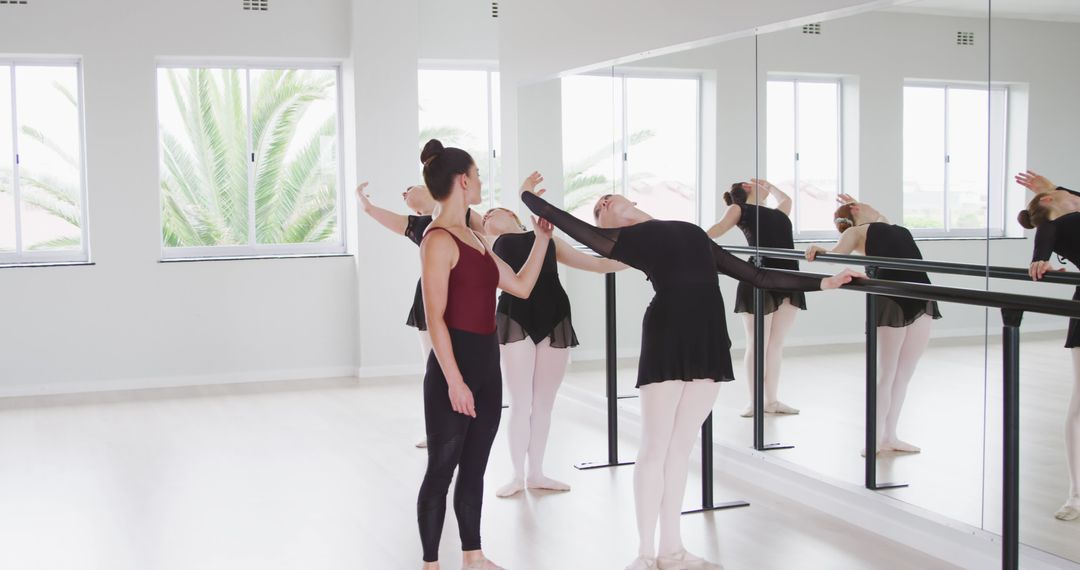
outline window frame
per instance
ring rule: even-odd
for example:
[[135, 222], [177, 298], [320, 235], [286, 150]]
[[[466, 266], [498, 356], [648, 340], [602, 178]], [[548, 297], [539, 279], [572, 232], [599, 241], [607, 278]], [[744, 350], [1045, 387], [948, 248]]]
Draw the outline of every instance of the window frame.
[[[84, 72], [82, 57], [28, 56], [0, 57], [0, 66], [9, 66], [11, 95], [13, 182], [12, 194], [14, 208], [15, 250], [10, 252], [0, 252], [0, 266], [6, 267], [48, 265], [84, 264], [90, 261], [88, 188], [85, 116]], [[47, 251], [25, 251], [22, 234], [21, 197], [19, 178], [19, 141], [17, 88], [16, 71], [17, 67], [74, 67], [76, 74], [76, 93], [78, 100], [77, 116], [79, 173], [80, 225], [81, 247], [77, 250]]]
[[[502, 159], [500, 145], [496, 145], [496, 132], [495, 123], [497, 119], [501, 130], [501, 100], [495, 98], [493, 94], [493, 87], [500, 83], [492, 77], [500, 72], [498, 62], [483, 60], [476, 61], [468, 60], [459, 61], [437, 60], [420, 60], [417, 70], [418, 74], [424, 71], [468, 71], [485, 73], [485, 91], [487, 114], [487, 143], [486, 156], [488, 179], [482, 179], [482, 184], [501, 184], [500, 173], [496, 173], [496, 163]], [[489, 193], [488, 202], [479, 204], [477, 208], [484, 210], [500, 206], [502, 202], [500, 193], [493, 190]], [[418, 125], [418, 131], [423, 129], [422, 125]], [[419, 89], [417, 95], [419, 101]]]
[[[1007, 199], [1007, 172], [1009, 157], [1007, 142], [1010, 136], [1009, 121], [1009, 106], [1010, 88], [1008, 84], [952, 80], [929, 80], [905, 79], [902, 85], [901, 100], [907, 87], [934, 88], [944, 88], [944, 144], [946, 154], [944, 158], [943, 228], [908, 228], [915, 239], [942, 239], [1003, 238], [1007, 237], [1006, 203]], [[981, 228], [952, 229], [949, 203], [950, 176], [949, 115], [950, 105], [949, 90], [957, 88], [986, 90], [988, 98], [996, 91], [1003, 93], [1002, 108], [1003, 112], [1001, 132], [997, 134], [987, 118], [988, 142], [992, 136], [1002, 136], [1004, 141], [998, 178], [1002, 181], [1002, 187], [995, 190], [991, 187], [994, 179], [992, 157], [988, 157], [986, 197], [987, 201], [986, 226]], [[901, 192], [901, 223], [904, 223], [905, 208], [903, 192]], [[993, 227], [992, 216], [998, 218], [999, 228]], [[990, 201], [996, 197], [1001, 201], [997, 208]], [[991, 99], [988, 103], [988, 112], [992, 112], [993, 104]], [[903, 187], [903, 156], [901, 170], [901, 187]], [[995, 210], [998, 212], [997, 216], [992, 215]], [[903, 103], [901, 103], [903, 118]]]
[[[346, 210], [344, 147], [344, 90], [342, 72], [343, 63], [339, 60], [301, 59], [277, 59], [269, 60], [220, 58], [192, 59], [159, 58], [155, 66], [155, 112], [156, 126], [158, 219], [157, 230], [161, 261], [187, 261], [194, 260], [275, 258], [285, 256], [322, 256], [347, 253], [348, 233]], [[179, 247], [167, 247], [164, 242], [163, 228], [162, 155], [162, 127], [160, 119], [160, 85], [157, 81], [160, 71], [166, 69], [224, 69], [245, 71], [245, 105], [248, 118], [248, 154], [252, 152], [250, 71], [255, 70], [268, 70], [331, 71], [335, 72], [336, 120], [337, 125], [335, 141], [338, 185], [336, 222], [339, 229], [337, 241], [295, 244], [258, 244], [255, 237], [254, 174], [254, 161], [248, 160], [248, 189], [249, 243], [245, 245]]]
[[603, 69], [585, 73], [581, 75], [618, 79], [619, 83], [615, 87], [619, 96], [615, 102], [618, 108], [613, 108], [613, 122], [618, 125], [619, 130], [614, 139], [622, 141], [622, 159], [619, 163], [621, 184], [617, 189], [619, 194], [625, 197], [629, 196], [629, 173], [630, 164], [628, 136], [629, 116], [627, 110], [627, 83], [629, 79], [673, 79], [692, 80], [697, 83], [694, 123], [697, 127], [695, 134], [695, 163], [693, 213], [691, 222], [700, 225], [702, 221], [702, 187], [704, 162], [702, 155], [703, 144], [702, 107], [705, 98], [704, 89], [704, 73], [684, 70], [674, 70], [654, 68], [616, 67], [609, 72]]
[[[768, 82], [789, 82], [793, 84], [793, 102], [794, 164], [795, 186], [792, 193], [792, 209], [790, 217], [795, 241], [816, 241], [833, 239], [836, 234], [835, 230], [801, 230], [799, 222], [799, 164], [800, 160], [799, 131], [799, 83], [835, 84], [837, 89], [837, 160], [836, 164], [837, 182], [837, 197], [846, 192], [846, 183], [844, 169], [844, 154], [845, 150], [844, 131], [845, 126], [844, 117], [845, 102], [844, 98], [845, 78], [837, 75], [815, 75], [780, 73], [769, 73], [766, 78], [766, 99], [768, 95]], [[768, 163], [766, 159], [764, 177], [768, 180]], [[769, 118], [766, 113], [766, 125]]]

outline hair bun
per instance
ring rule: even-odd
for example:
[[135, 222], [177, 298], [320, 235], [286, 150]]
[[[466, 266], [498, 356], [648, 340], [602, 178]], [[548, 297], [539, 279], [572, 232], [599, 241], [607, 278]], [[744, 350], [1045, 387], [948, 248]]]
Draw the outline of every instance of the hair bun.
[[430, 139], [425, 145], [420, 155], [421, 162], [426, 166], [429, 164], [442, 153], [445, 149], [442, 143], [437, 139]]
[[1030, 213], [1026, 210], [1021, 210], [1018, 214], [1017, 219], [1018, 223], [1026, 229], [1034, 229], [1034, 225], [1032, 222]]
[[724, 201], [726, 205], [730, 206], [733, 204], [733, 200], [730, 192], [724, 192], [722, 196], [723, 200]]

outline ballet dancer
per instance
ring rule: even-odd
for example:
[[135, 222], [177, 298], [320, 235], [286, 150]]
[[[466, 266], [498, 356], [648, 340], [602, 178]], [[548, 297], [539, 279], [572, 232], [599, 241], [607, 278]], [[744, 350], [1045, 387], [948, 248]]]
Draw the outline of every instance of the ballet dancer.
[[[743, 232], [749, 245], [753, 246], [794, 249], [793, 232], [790, 216], [792, 201], [788, 195], [766, 180], [751, 178], [751, 182], [735, 182], [729, 191], [723, 194], [723, 199], [729, 207], [722, 218], [707, 231], [710, 238], [717, 239], [736, 226]], [[765, 413], [798, 414], [799, 410], [778, 400], [778, 389], [784, 341], [793, 324], [799, 310], [806, 310], [805, 293], [798, 291], [783, 291], [767, 290], [763, 292], [765, 362], [764, 383]], [[750, 393], [750, 402], [741, 417], [752, 417], [754, 392], [754, 288], [746, 282], [739, 282], [736, 295], [735, 312], [742, 314], [747, 346], [744, 356], [744, 365]], [[762, 260], [763, 267], [798, 271], [800, 265], [794, 260], [771, 259], [767, 257]], [[770, 194], [777, 200], [777, 206], [772, 208], [763, 204]]]
[[[910, 453], [919, 453], [921, 448], [900, 439], [897, 434], [897, 427], [910, 382], [929, 341], [932, 320], [941, 318], [937, 302], [898, 297], [878, 296], [875, 317], [878, 341], [877, 453], [888, 451]], [[834, 212], [834, 222], [841, 235], [839, 242], [830, 250], [815, 245], [806, 250], [806, 259], [812, 262], [820, 252], [845, 254], [856, 252], [870, 256], [910, 259], [922, 259], [922, 255], [909, 230], [902, 226], [890, 224], [887, 219], [869, 204], [855, 201], [850, 195], [843, 194], [837, 199], [841, 206]], [[929, 284], [930, 280], [925, 272], [885, 269], [880, 269], [875, 277], [879, 279]]]
[[[1025, 229], [1036, 229], [1033, 255], [1029, 270], [1032, 279], [1038, 280], [1053, 268], [1049, 260], [1052, 252], [1080, 268], [1080, 206], [1080, 193], [1055, 185], [1043, 176], [1029, 170], [1016, 176], [1017, 182], [1035, 193], [1025, 210], [1019, 212], [1018, 221]], [[1070, 491], [1065, 503], [1055, 514], [1056, 519], [1067, 521], [1080, 519], [1080, 320], [1070, 319], [1065, 346], [1071, 350], [1073, 365], [1073, 388], [1065, 424], [1066, 457], [1070, 476]], [[1080, 287], [1076, 287], [1072, 300], [1080, 300]]]
[[424, 386], [424, 409], [428, 448], [428, 463], [417, 501], [417, 516], [425, 570], [438, 570], [439, 544], [445, 517], [447, 492], [457, 470], [454, 505], [462, 546], [464, 570], [500, 570], [482, 553], [480, 532], [484, 474], [501, 416], [502, 390], [495, 316], [496, 288], [500, 288], [522, 298], [528, 298], [538, 278], [551, 237], [552, 226], [544, 221], [536, 223], [535, 239], [526, 262], [518, 273], [490, 253], [484, 241], [466, 226], [465, 217], [470, 204], [480, 203], [481, 184], [475, 162], [467, 152], [430, 140], [421, 153], [424, 180], [439, 208], [420, 245], [423, 301], [433, 349], [428, 358]]
[[[559, 279], [557, 264], [599, 273], [615, 272], [627, 267], [618, 262], [589, 255], [575, 249], [565, 241], [556, 237], [549, 244], [539, 278], [529, 297], [524, 299], [504, 291], [499, 297], [496, 313], [503, 375], [510, 398], [508, 441], [514, 473], [512, 479], [498, 490], [496, 495], [503, 498], [515, 495], [527, 487], [558, 491], [570, 491], [570, 485], [546, 476], [543, 470], [543, 461], [556, 394], [564, 378], [570, 348], [579, 345], [572, 325], [570, 301]], [[493, 208], [484, 215], [482, 223], [486, 237], [494, 240], [490, 249], [516, 271], [524, 265], [535, 240], [534, 232], [528, 231], [514, 212], [504, 208]], [[544, 178], [535, 171], [523, 182], [522, 191], [534, 191]], [[524, 469], [528, 457], [528, 476]]]
[[[848, 269], [833, 277], [818, 279], [758, 268], [734, 256], [715, 244], [701, 227], [686, 222], [655, 220], [619, 194], [600, 197], [593, 212], [599, 228], [581, 220], [527, 191], [521, 197], [530, 210], [597, 253], [645, 272], [656, 292], [644, 316], [638, 374], [642, 415], [641, 443], [634, 472], [635, 509], [639, 535], [639, 555], [626, 569], [717, 570], [721, 566], [688, 553], [681, 540], [680, 513], [685, 489], [689, 458], [698, 430], [710, 412], [718, 394], [719, 383], [734, 380], [723, 301], [717, 271], [765, 289], [815, 290], [836, 288], [861, 275]], [[658, 520], [660, 529], [659, 549], [655, 540]]]

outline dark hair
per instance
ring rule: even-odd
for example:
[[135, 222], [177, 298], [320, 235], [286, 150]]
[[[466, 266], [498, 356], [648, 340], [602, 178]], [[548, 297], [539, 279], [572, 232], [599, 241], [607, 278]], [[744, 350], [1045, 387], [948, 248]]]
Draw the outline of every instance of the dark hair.
[[594, 206], [593, 210], [594, 220], [598, 220], [599, 208], [601, 201], [613, 195], [609, 193], [610, 194], [605, 194], [599, 197], [597, 201]]
[[1046, 205], [1042, 203], [1042, 198], [1051, 194], [1045, 192], [1036, 195], [1029, 203], [1026, 209], [1020, 211], [1017, 217], [1018, 224], [1027, 229], [1033, 229], [1038, 227], [1049, 220], [1050, 209]]
[[742, 205], [746, 203], [747, 197], [747, 192], [743, 187], [741, 182], [736, 182], [731, 185], [731, 189], [723, 194], [723, 201], [729, 206], [736, 204]]
[[467, 175], [470, 169], [475, 163], [472, 157], [464, 150], [453, 147], [445, 147], [438, 139], [431, 139], [426, 144], [420, 154], [421, 161], [424, 165], [423, 172], [424, 181], [435, 201], [444, 201], [449, 195], [453, 185], [454, 177], [463, 174]]
[[852, 204], [845, 204], [836, 209], [834, 213], [834, 223], [837, 227], [838, 231], [842, 233], [854, 225], [854, 219], [851, 210]]

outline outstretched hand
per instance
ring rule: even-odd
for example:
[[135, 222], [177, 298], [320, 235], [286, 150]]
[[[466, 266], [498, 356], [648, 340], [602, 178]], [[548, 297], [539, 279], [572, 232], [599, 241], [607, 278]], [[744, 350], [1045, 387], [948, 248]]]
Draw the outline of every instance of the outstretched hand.
[[372, 205], [368, 196], [365, 191], [369, 183], [365, 181], [358, 185], [356, 189], [356, 193], [359, 200], [364, 211], [367, 212]]
[[836, 289], [850, 282], [854, 279], [867, 279], [867, 274], [847, 268], [832, 277], [823, 278], [821, 282], [821, 289], [824, 290]]
[[1017, 183], [1035, 193], [1041, 193], [1056, 190], [1057, 186], [1044, 176], [1038, 174], [1030, 170], [1016, 174], [1015, 179]]
[[535, 171], [527, 177], [520, 188], [521, 193], [529, 192], [541, 197], [546, 191], [546, 189], [542, 188], [538, 190], [536, 188], [543, 180], [543, 176], [537, 171]]
[[534, 230], [538, 237], [543, 237], [550, 240], [553, 234], [554, 226], [547, 220], [543, 218], [537, 218], [533, 215], [532, 219]]

